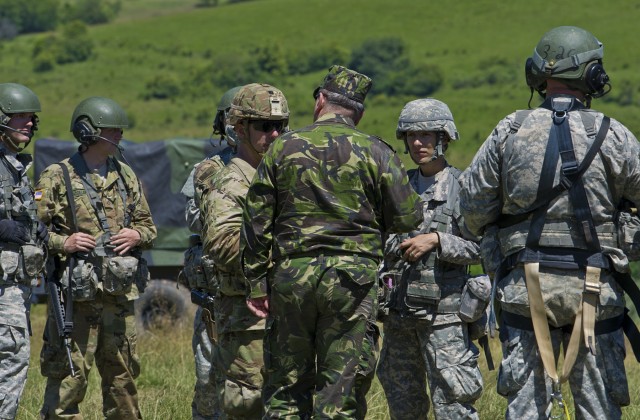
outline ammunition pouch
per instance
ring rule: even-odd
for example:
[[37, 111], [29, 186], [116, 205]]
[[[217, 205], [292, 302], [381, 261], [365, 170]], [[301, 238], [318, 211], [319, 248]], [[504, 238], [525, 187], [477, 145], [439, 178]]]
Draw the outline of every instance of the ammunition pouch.
[[104, 292], [109, 295], [116, 296], [125, 295], [131, 291], [133, 284], [138, 282], [137, 277], [139, 273], [139, 259], [133, 256], [116, 256], [103, 259], [103, 272], [102, 280]]
[[622, 211], [618, 213], [617, 221], [618, 239], [618, 246], [625, 254], [630, 261], [636, 261], [640, 260], [640, 217], [630, 212]]
[[95, 300], [96, 295], [99, 287], [99, 279], [94, 265], [91, 261], [83, 259], [79, 259], [76, 263], [71, 275], [71, 285], [68, 284], [69, 280], [69, 266], [66, 267], [62, 275], [61, 283], [65, 290], [71, 287], [72, 291], [72, 297], [73, 301], [83, 302]]
[[219, 282], [216, 273], [213, 261], [207, 255], [203, 255], [203, 247], [201, 242], [185, 250], [184, 257], [184, 266], [179, 275], [178, 279], [180, 283], [191, 289], [196, 289], [205, 290], [210, 294], [215, 295], [219, 286]]
[[45, 270], [46, 259], [44, 249], [34, 244], [29, 244], [21, 245], [10, 243], [3, 243], [0, 252], [0, 265], [1, 277], [0, 282], [12, 284], [18, 283], [30, 287], [36, 286], [37, 279], [37, 275]]
[[435, 282], [435, 274], [433, 269], [426, 269], [421, 271], [415, 270], [410, 270], [409, 273], [406, 294], [404, 302], [409, 309], [422, 309], [428, 306], [434, 306], [439, 303], [441, 296], [440, 286]]
[[488, 276], [482, 274], [481, 276], [471, 277], [467, 280], [463, 288], [460, 301], [460, 306], [458, 311], [458, 315], [465, 323], [471, 323], [478, 320], [485, 314], [489, 303], [491, 292], [491, 282]]

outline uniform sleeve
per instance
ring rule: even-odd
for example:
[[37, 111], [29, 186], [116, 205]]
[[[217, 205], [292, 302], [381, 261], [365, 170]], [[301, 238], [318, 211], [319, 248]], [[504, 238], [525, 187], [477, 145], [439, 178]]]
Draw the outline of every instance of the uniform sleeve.
[[263, 297], [267, 295], [267, 274], [270, 263], [271, 252], [273, 247], [273, 223], [275, 211], [277, 193], [274, 183], [274, 164], [272, 160], [274, 142], [272, 146], [271, 153], [267, 153], [259, 165], [255, 176], [249, 188], [246, 204], [243, 215], [241, 242], [244, 274], [248, 282], [250, 291], [248, 295], [252, 298]]
[[[453, 264], [464, 265], [476, 264], [480, 263], [480, 251], [478, 242], [476, 238], [470, 235], [464, 225], [464, 218], [460, 216], [453, 220], [452, 233], [438, 233], [440, 244], [439, 259]], [[457, 204], [459, 206], [459, 197]]]
[[405, 168], [397, 155], [389, 149], [388, 165], [382, 165], [381, 172], [379, 198], [382, 205], [383, 226], [386, 233], [400, 233], [409, 232], [418, 228], [423, 219], [421, 200], [411, 186]]
[[55, 254], [64, 254], [64, 244], [69, 236], [67, 233], [73, 231], [67, 222], [64, 211], [68, 206], [67, 202], [66, 189], [61, 170], [53, 166], [49, 166], [41, 174], [36, 187], [39, 196], [36, 200], [37, 204], [37, 213], [39, 218], [48, 228], [50, 232], [50, 238], [48, 243], [49, 251]]
[[143, 191], [141, 189], [141, 184], [131, 170], [133, 177], [131, 192], [132, 191], [134, 203], [136, 203], [132, 216], [130, 228], [136, 230], [141, 236], [140, 248], [145, 249], [151, 248], [157, 236], [157, 230], [154, 224], [148, 203]]
[[500, 185], [501, 173], [500, 174], [501, 158], [500, 145], [508, 135], [508, 123], [504, 119], [493, 131], [476, 154], [470, 165], [462, 175], [462, 186], [460, 194], [460, 211], [469, 230], [473, 235], [480, 236], [485, 226], [497, 220], [502, 210], [502, 201]]
[[220, 182], [215, 182], [202, 198], [201, 212], [206, 228], [203, 233], [204, 250], [212, 259], [218, 269], [228, 272], [240, 272], [239, 243], [242, 218], [243, 197], [246, 191], [246, 185], [243, 189], [238, 183], [225, 176]]

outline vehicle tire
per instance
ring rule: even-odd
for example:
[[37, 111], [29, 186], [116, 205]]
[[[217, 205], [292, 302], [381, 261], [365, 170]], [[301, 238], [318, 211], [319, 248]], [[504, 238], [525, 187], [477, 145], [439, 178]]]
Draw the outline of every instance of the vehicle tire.
[[189, 312], [193, 305], [190, 301], [190, 297], [184, 288], [178, 290], [176, 282], [167, 280], [151, 280], [147, 286], [144, 292], [136, 302], [136, 318], [140, 327], [144, 330], [150, 330], [172, 326], [181, 321], [185, 320]]

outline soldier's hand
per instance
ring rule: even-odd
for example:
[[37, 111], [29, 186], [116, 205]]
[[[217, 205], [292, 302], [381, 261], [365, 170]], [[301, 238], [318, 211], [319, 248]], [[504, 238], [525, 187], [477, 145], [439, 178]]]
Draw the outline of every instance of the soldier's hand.
[[115, 235], [111, 237], [111, 244], [115, 245], [114, 251], [119, 255], [123, 255], [136, 246], [141, 242], [141, 236], [139, 232], [133, 229], [127, 228], [123, 228]]
[[267, 318], [269, 311], [269, 304], [268, 297], [264, 297], [256, 298], [248, 298], [246, 302], [248, 307], [253, 314], [261, 318]]
[[65, 242], [63, 247], [66, 254], [71, 254], [77, 252], [89, 252], [95, 248], [96, 244], [95, 238], [88, 234], [80, 232], [76, 232], [67, 238]]
[[14, 220], [4, 219], [0, 221], [0, 241], [16, 243], [20, 245], [26, 244], [29, 240], [29, 233], [25, 225], [21, 223]]
[[413, 262], [418, 260], [425, 254], [435, 249], [439, 246], [439, 236], [434, 232], [430, 233], [422, 234], [404, 240], [399, 246], [403, 253], [403, 257], [405, 260]]

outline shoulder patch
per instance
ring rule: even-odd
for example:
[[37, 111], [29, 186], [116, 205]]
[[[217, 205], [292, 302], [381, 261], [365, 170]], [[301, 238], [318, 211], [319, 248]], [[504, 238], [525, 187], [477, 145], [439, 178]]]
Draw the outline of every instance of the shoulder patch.
[[37, 201], [43, 200], [42, 199], [44, 195], [44, 190], [42, 189], [38, 189], [34, 191], [34, 199]]

